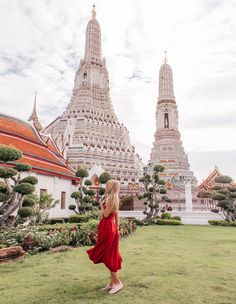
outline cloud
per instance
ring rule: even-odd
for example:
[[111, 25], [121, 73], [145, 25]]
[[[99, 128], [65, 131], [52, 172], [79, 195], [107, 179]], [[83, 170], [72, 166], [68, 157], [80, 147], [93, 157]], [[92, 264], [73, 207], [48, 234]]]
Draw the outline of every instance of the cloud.
[[[236, 90], [235, 82], [236, 70], [236, 3], [230, 0], [220, 1], [191, 1], [187, 0], [179, 1], [146, 1], [122, 0], [118, 1], [100, 0], [96, 3], [98, 19], [102, 29], [102, 52], [106, 59], [110, 78], [112, 103], [119, 120], [125, 124], [129, 130], [132, 143], [136, 146], [136, 150], [145, 162], [148, 160], [154, 138], [156, 105], [158, 94], [158, 73], [166, 49], [169, 62], [173, 70], [175, 95], [179, 111], [179, 123], [185, 150], [189, 152], [192, 167], [199, 178], [207, 174], [212, 164], [211, 160], [220, 153], [220, 157], [215, 158], [216, 163], [236, 178], [236, 173], [227, 164], [235, 162], [235, 144], [233, 140], [235, 136]], [[93, 0], [70, 0], [70, 6], [66, 0], [43, 0], [39, 1], [21, 0], [0, 1], [0, 111], [17, 115], [25, 120], [29, 117], [33, 105], [34, 91], [38, 90], [38, 112], [41, 122], [46, 125], [63, 112], [70, 100], [75, 74], [84, 51], [86, 25], [90, 17]], [[206, 152], [206, 158], [202, 157]]]

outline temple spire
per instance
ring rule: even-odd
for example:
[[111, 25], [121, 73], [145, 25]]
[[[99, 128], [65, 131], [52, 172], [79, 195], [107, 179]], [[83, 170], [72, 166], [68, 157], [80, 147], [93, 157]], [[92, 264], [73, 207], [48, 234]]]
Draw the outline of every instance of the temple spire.
[[175, 101], [173, 85], [173, 78], [171, 66], [168, 64], [167, 63], [167, 59], [166, 52], [165, 50], [164, 64], [160, 67], [159, 76], [159, 95], [158, 100], [171, 100]]
[[100, 26], [96, 18], [96, 14], [95, 5], [94, 3], [92, 10], [92, 18], [89, 20], [86, 31], [86, 35], [85, 54], [85, 61], [90, 62], [97, 62], [101, 61], [101, 56], [102, 58], [101, 51], [101, 33]]
[[39, 121], [37, 114], [36, 108], [37, 94], [37, 90], [35, 93], [34, 102], [33, 109], [31, 114], [28, 120], [28, 121], [32, 121], [37, 129], [39, 131], [43, 129], [43, 128]]
[[92, 18], [95, 19], [96, 17], [96, 13], [95, 4], [93, 4], [92, 13]]
[[167, 64], [167, 51], [164, 51], [164, 55], [165, 53], [164, 58], [164, 64]]

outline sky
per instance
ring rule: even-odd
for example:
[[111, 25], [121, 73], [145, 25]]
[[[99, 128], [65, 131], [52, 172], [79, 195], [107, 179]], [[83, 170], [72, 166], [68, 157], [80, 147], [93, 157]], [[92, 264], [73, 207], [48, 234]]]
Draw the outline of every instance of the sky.
[[[179, 113], [179, 127], [184, 147], [188, 155], [191, 169], [200, 182], [217, 165], [222, 173], [236, 178], [236, 17], [236, 0], [230, 0], [98, 0], [95, 1], [97, 16], [102, 32], [102, 52], [106, 60], [110, 78], [111, 97], [114, 108], [120, 122], [124, 123], [129, 130], [131, 141], [144, 163], [148, 161], [154, 138], [155, 126], [155, 115], [158, 92], [158, 73], [163, 61], [165, 49], [173, 72], [174, 91]], [[84, 0], [0, 0], [0, 112], [14, 115], [26, 120], [31, 114], [35, 91], [37, 91], [37, 111], [42, 124], [46, 125], [63, 112], [69, 102], [73, 87], [75, 73], [84, 54], [86, 26], [91, 16], [91, 9], [94, 1]]]

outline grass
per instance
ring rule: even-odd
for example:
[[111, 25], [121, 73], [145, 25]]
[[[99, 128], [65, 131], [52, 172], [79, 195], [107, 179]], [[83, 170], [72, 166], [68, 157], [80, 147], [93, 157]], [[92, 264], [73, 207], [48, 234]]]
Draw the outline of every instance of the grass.
[[236, 229], [229, 227], [197, 226], [150, 226], [140, 228], [131, 236], [121, 241], [120, 247], [123, 258], [123, 269], [121, 273], [121, 277], [125, 286], [121, 292], [115, 295], [110, 295], [99, 290], [108, 282], [108, 272], [102, 264], [94, 265], [89, 261], [85, 252], [86, 248], [81, 248], [74, 251], [52, 254], [46, 253], [34, 256], [29, 256], [24, 260], [8, 264], [0, 265], [0, 304], [45, 304], [122, 303], [143, 304], [147, 303], [168, 304], [236, 304]]

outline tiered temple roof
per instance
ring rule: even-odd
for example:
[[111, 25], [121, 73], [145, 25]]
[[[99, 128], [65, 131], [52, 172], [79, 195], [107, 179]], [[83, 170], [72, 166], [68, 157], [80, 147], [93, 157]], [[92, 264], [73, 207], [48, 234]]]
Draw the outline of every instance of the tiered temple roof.
[[75, 177], [75, 173], [73, 169], [67, 163], [53, 140], [50, 136], [41, 135], [34, 125], [35, 124], [28, 123], [17, 118], [0, 113], [0, 143], [8, 146], [12, 146], [22, 151], [23, 156], [20, 162], [28, 163], [32, 166], [32, 170], [39, 173], [47, 175], [52, 175], [70, 179], [75, 180], [80, 180]]

